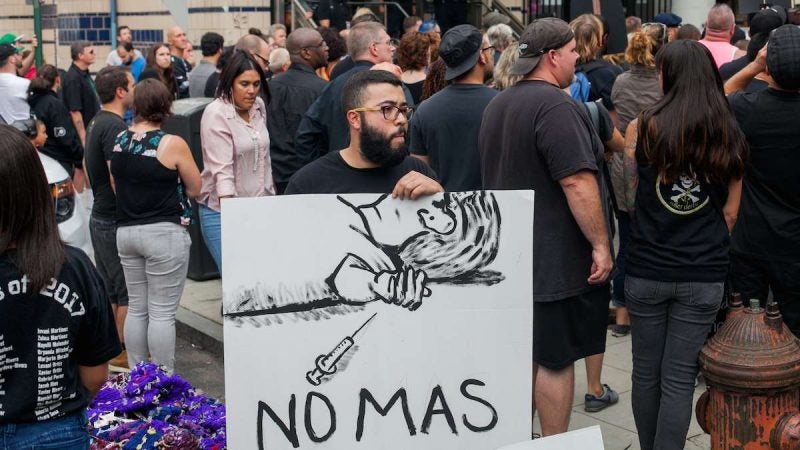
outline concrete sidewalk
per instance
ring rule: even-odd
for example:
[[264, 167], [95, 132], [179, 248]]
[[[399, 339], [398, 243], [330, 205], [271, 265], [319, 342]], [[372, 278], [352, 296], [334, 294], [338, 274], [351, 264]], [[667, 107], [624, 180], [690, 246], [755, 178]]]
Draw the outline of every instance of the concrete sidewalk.
[[[632, 368], [630, 336], [622, 338], [614, 338], [609, 331], [603, 369], [603, 382], [609, 385], [619, 393], [619, 403], [598, 413], [588, 413], [583, 411], [583, 397], [586, 391], [585, 367], [582, 360], [577, 363], [575, 369], [576, 386], [570, 425], [570, 429], [579, 429], [598, 424], [602, 431], [605, 448], [611, 450], [640, 449], [631, 408], [631, 374]], [[219, 355], [223, 353], [222, 336], [221, 299], [222, 293], [220, 280], [201, 282], [187, 280], [178, 315], [178, 332], [183, 338], [200, 345], [211, 352]], [[710, 449], [710, 437], [703, 432], [693, 417], [684, 449], [693, 450]], [[694, 397], [695, 403], [706, 387], [701, 381], [700, 385], [696, 388]], [[534, 431], [539, 432], [538, 419], [534, 419]]]

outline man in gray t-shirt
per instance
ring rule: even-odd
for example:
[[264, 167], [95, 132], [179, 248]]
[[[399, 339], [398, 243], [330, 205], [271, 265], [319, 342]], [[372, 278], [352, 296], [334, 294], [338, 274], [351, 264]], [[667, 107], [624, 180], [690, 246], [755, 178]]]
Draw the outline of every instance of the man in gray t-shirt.
[[209, 77], [215, 72], [217, 63], [223, 51], [224, 39], [220, 34], [213, 32], [207, 32], [201, 38], [201, 49], [203, 57], [189, 75], [189, 94], [191, 98], [200, 97], [204, 97], [204, 91]]

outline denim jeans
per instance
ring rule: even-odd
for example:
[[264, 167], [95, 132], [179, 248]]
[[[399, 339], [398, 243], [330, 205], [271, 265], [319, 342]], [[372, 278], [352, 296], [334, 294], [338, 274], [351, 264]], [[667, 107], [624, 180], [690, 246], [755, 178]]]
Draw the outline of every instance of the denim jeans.
[[220, 273], [222, 272], [221, 257], [221, 214], [202, 204], [198, 204], [200, 222], [202, 235], [207, 248], [215, 262]]
[[175, 318], [187, 275], [191, 240], [185, 227], [174, 223], [162, 222], [151, 224], [119, 227], [117, 234], [118, 247], [128, 289], [129, 307], [125, 321], [124, 334], [129, 363], [131, 367], [139, 362], [148, 360], [148, 353], [153, 362], [162, 365], [170, 372], [174, 370], [175, 350]]
[[632, 406], [641, 448], [645, 450], [683, 450], [691, 418], [695, 378], [698, 371], [697, 358], [715, 318], [724, 293], [724, 282], [664, 282], [639, 278], [628, 275], [625, 281], [625, 293], [631, 320], [631, 331], [633, 354], [633, 375]]
[[626, 307], [625, 294], [625, 286], [624, 282], [625, 278], [625, 261], [630, 238], [630, 233], [631, 229], [629, 213], [624, 211], [617, 211], [618, 225], [618, 232], [619, 246], [615, 261], [616, 269], [616, 274], [613, 279], [613, 292], [612, 301], [616, 307]]
[[90, 442], [87, 427], [88, 421], [84, 410], [64, 417], [40, 422], [17, 424], [8, 424], [0, 425], [0, 450], [88, 450]]
[[127, 288], [117, 246], [117, 224], [115, 220], [107, 220], [91, 216], [89, 224], [90, 234], [97, 268], [105, 284], [106, 290], [111, 303], [121, 306], [128, 306]]

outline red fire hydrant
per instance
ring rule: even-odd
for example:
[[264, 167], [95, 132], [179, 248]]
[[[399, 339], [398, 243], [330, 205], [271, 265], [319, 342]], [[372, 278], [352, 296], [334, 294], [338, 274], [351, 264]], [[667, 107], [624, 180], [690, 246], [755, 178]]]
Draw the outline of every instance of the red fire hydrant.
[[758, 300], [751, 300], [749, 307], [743, 308], [740, 299], [734, 297], [727, 320], [717, 333], [702, 349], [699, 358], [700, 368], [709, 388], [698, 401], [696, 408], [697, 419], [702, 429], [711, 435], [712, 450], [800, 449], [800, 342], [783, 322], [776, 303], [769, 303], [765, 309], [760, 306]]

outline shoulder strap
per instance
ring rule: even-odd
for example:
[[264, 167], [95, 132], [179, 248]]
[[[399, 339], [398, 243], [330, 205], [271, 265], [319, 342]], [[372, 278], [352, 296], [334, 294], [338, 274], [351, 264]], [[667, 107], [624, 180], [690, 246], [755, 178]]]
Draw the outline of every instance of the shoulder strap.
[[596, 132], [599, 134], [600, 130], [599, 113], [599, 109], [597, 104], [594, 101], [584, 102], [584, 104], [587, 110], [593, 126], [594, 126]]

